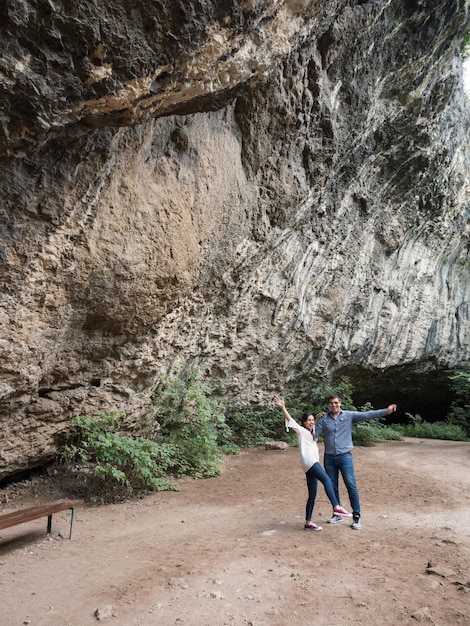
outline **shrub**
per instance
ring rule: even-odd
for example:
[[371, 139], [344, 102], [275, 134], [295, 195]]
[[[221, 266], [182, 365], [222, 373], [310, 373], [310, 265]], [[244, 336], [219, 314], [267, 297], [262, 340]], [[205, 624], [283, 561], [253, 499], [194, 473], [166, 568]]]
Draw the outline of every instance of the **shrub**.
[[176, 476], [190, 475], [196, 478], [216, 476], [220, 474], [223, 451], [237, 451], [230, 436], [231, 432], [225, 421], [225, 416], [221, 406], [216, 400], [210, 397], [213, 390], [202, 378], [201, 373], [195, 368], [189, 368], [178, 375], [162, 377], [152, 396], [155, 409], [155, 416], [160, 426], [156, 440], [166, 443], [174, 451], [169, 468]]
[[384, 422], [384, 418], [380, 418], [369, 421], [359, 423], [353, 428], [352, 435], [354, 445], [361, 446], [370, 446], [375, 443], [390, 440], [401, 440], [403, 435], [393, 426], [387, 426]]
[[[271, 409], [243, 409], [234, 410], [228, 414], [227, 421], [232, 431], [235, 442], [241, 447], [255, 447], [263, 444], [267, 441], [284, 441], [295, 446], [297, 441], [295, 433], [285, 431], [285, 421], [281, 410], [273, 405]], [[300, 422], [300, 416], [296, 410], [288, 408], [293, 418]], [[289, 400], [286, 398], [286, 406], [289, 407]]]
[[460, 426], [441, 421], [431, 423], [423, 421], [419, 415], [413, 415], [406, 413], [411, 423], [394, 427], [401, 432], [403, 436], [460, 441], [467, 441], [468, 439], [465, 432]]
[[461, 369], [456, 371], [449, 376], [452, 390], [455, 396], [454, 400], [447, 415], [447, 420], [449, 424], [459, 426], [465, 433], [467, 437], [470, 437], [470, 370]]
[[116, 414], [110, 415], [101, 414], [96, 417], [85, 415], [76, 416], [71, 420], [76, 432], [72, 442], [64, 446], [59, 455], [59, 460], [66, 461], [75, 480], [73, 491], [92, 501], [109, 502], [118, 501], [130, 496], [149, 491], [177, 490], [176, 484], [168, 478], [166, 472], [172, 461], [174, 451], [170, 445], [160, 445], [153, 441], [141, 437], [133, 438], [116, 432]]

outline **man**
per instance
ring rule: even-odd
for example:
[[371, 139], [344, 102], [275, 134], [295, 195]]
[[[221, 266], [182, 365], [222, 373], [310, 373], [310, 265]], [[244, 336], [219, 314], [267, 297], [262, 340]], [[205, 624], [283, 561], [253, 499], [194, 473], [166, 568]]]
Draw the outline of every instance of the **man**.
[[[361, 530], [360, 513], [360, 500], [355, 478], [352, 451], [353, 447], [352, 436], [352, 428], [357, 423], [379, 418], [395, 412], [397, 408], [396, 404], [389, 405], [386, 409], [374, 410], [365, 412], [345, 411], [341, 410], [341, 399], [336, 395], [331, 395], [328, 399], [329, 413], [320, 413], [315, 430], [317, 437], [324, 436], [324, 467], [332, 482], [339, 502], [338, 474], [341, 474], [347, 489], [353, 514], [352, 529]], [[339, 523], [344, 518], [334, 515], [328, 520], [328, 523]]]

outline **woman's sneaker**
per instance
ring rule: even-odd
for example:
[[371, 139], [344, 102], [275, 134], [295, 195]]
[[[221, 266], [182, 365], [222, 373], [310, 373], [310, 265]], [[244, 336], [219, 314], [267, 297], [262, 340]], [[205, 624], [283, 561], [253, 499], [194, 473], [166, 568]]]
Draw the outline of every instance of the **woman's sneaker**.
[[322, 527], [315, 524], [316, 523], [311, 522], [307, 522], [306, 524], [305, 522], [304, 528], [305, 530], [322, 531]]
[[361, 530], [362, 528], [362, 526], [359, 518], [355, 519], [354, 518], [352, 525], [352, 529], [357, 530]]
[[335, 524], [339, 523], [343, 521], [343, 517], [342, 517], [338, 515], [333, 515], [329, 520], [328, 518], [327, 523], [331, 524]]
[[349, 518], [353, 516], [352, 513], [350, 513], [345, 509], [343, 507], [338, 505], [339, 506], [334, 507], [333, 511], [334, 515], [334, 516], [349, 517]]

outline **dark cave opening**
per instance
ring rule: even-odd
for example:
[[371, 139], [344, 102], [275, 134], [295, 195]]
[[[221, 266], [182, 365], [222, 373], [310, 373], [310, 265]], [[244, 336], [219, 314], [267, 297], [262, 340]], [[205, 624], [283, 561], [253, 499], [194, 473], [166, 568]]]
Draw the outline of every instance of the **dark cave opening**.
[[394, 367], [382, 372], [354, 369], [344, 369], [336, 374], [336, 378], [346, 376], [350, 379], [354, 390], [352, 395], [355, 406], [359, 408], [368, 402], [376, 409], [385, 407], [394, 402], [398, 405], [397, 412], [389, 422], [400, 423], [405, 423], [409, 421], [407, 414], [419, 415], [427, 422], [445, 421], [454, 397], [449, 377], [451, 370], [421, 370], [415, 366]]

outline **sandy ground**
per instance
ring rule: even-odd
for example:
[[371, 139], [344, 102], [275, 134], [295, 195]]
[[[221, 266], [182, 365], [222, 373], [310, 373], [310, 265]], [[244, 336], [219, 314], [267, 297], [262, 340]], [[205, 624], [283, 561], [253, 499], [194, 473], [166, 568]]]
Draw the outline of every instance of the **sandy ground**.
[[[156, 493], [140, 500], [108, 506], [86, 505], [78, 509], [72, 540], [68, 540], [69, 512], [54, 515], [52, 536], [45, 537], [46, 519], [0, 531], [0, 624], [30, 624], [34, 626], [86, 626], [100, 621], [113, 626], [192, 625], [312, 626], [437, 624], [441, 626], [470, 625], [470, 443], [407, 439], [354, 450], [356, 471], [361, 498], [363, 530], [353, 530], [348, 519], [335, 526], [326, 524], [331, 505], [320, 488], [313, 519], [324, 527], [322, 533], [302, 530], [306, 490], [296, 448], [272, 452], [261, 448], [245, 450], [225, 460], [222, 476], [205, 480], [183, 479], [179, 492]], [[3, 513], [60, 495], [48, 484], [36, 490], [33, 485], [2, 507]], [[0, 499], [8, 497], [8, 489], [0, 490]]]

